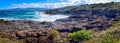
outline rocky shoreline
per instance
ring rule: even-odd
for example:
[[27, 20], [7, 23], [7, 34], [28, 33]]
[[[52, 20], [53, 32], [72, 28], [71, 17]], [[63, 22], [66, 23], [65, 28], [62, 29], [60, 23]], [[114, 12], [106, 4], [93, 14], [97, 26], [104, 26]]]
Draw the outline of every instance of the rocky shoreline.
[[[16, 43], [77, 43], [76, 39], [77, 40], [81, 42], [77, 42], [80, 43], [88, 41], [88, 43], [102, 43], [104, 41], [107, 43], [106, 41], [110, 42], [112, 43], [111, 39], [113, 40], [114, 38], [119, 39], [120, 33], [119, 35], [120, 31], [119, 27], [120, 25], [120, 8], [119, 10], [120, 5], [119, 3], [115, 3], [111, 2], [113, 3], [99, 4], [95, 4], [79, 6], [71, 6], [63, 8], [51, 10], [46, 11], [45, 13], [47, 14], [54, 15], [61, 14], [65, 15], [69, 15], [69, 17], [65, 19], [57, 19], [56, 21], [52, 22], [45, 22], [47, 21], [41, 22], [25, 20], [6, 20], [0, 19], [0, 43], [4, 43], [6, 42], [11, 43], [15, 42]], [[87, 37], [91, 36], [92, 38], [89, 40], [85, 40], [90, 38]], [[90, 35], [88, 32], [89, 30], [93, 32], [90, 32]], [[69, 34], [73, 36], [71, 38], [69, 35]], [[88, 31], [84, 31], [84, 30], [88, 30]], [[14, 10], [17, 12], [19, 11]], [[109, 28], [112, 27], [112, 29]], [[81, 29], [82, 31], [82, 32], [80, 31]], [[74, 38], [74, 40], [71, 39]], [[113, 25], [115, 24], [116, 26]], [[12, 40], [13, 42], [10, 41]], [[119, 40], [118, 43], [120, 42]], [[3, 10], [2, 12], [4, 12]], [[1, 14], [2, 16], [2, 13]], [[93, 36], [92, 35], [93, 33]], [[83, 38], [84, 37], [86, 38]], [[109, 40], [106, 40], [107, 39]]]
[[38, 22], [34, 21], [20, 20], [11, 20], [13, 21], [2, 20], [1, 18], [0, 23], [1, 24], [0, 27], [1, 27], [0, 31], [12, 31], [17, 30], [15, 31], [24, 30], [29, 31], [36, 30], [34, 31], [42, 30], [46, 30], [53, 29], [57, 30], [61, 32], [69, 32], [67, 33], [72, 32], [79, 30], [84, 29], [88, 30], [91, 29], [95, 31], [99, 31], [104, 30], [109, 27], [113, 25], [112, 24], [116, 23], [117, 21], [118, 23], [120, 16], [119, 18], [119, 14], [118, 14], [113, 18], [111, 18], [104, 16], [95, 15], [91, 14], [85, 14], [87, 13], [83, 14], [71, 15], [69, 18], [65, 19], [59, 19], [53, 22]]
[[[111, 25], [120, 21], [120, 14], [118, 14], [113, 18], [108, 18], [110, 17], [96, 15], [90, 14], [78, 14], [76, 15], [71, 15], [69, 18], [65, 19], [59, 19], [53, 22], [38, 22], [34, 21], [20, 20], [14, 20], [10, 21], [1, 19], [0, 22], [0, 36], [3, 38], [10, 38], [20, 40], [18, 39], [23, 39], [31, 43], [32, 43], [31, 40], [39, 40], [40, 43], [42, 42], [45, 43], [49, 43], [49, 42], [53, 43], [51, 42], [56, 43], [61, 43], [58, 41], [65, 39], [63, 38], [67, 38], [68, 40], [67, 39], [66, 43], [70, 43], [70, 39], [69, 39], [68, 34], [74, 32], [81, 30], [93, 30], [91, 31], [96, 32], [100, 31], [105, 30], [111, 26], [113, 26]], [[54, 41], [50, 39], [52, 38], [48, 38], [48, 35], [52, 33], [51, 32], [54, 30], [57, 30], [58, 31], [61, 38], [59, 40], [52, 42]], [[35, 41], [32, 42], [34, 43], [36, 42], [37, 43], [38, 41], [33, 42]]]
[[0, 22], [1, 26], [0, 24], [1, 29], [0, 30], [3, 31], [7, 31], [18, 30], [16, 31], [21, 30], [28, 30], [29, 31], [34, 30], [38, 31], [36, 30], [46, 30], [51, 29], [60, 30], [62, 33], [62, 31], [65, 32], [73, 32], [78, 29], [78, 30], [83, 29], [89, 30], [90, 29], [95, 29], [95, 31], [98, 31], [103, 30], [108, 27], [112, 25], [114, 23], [118, 22], [119, 20], [119, 18], [115, 17], [117, 18], [108, 18], [104, 16], [99, 16], [93, 15], [85, 16], [79, 15], [81, 16], [71, 16], [67, 19], [59, 19], [54, 22], [38, 22], [34, 21], [20, 20], [15, 20], [9, 21], [1, 19]]

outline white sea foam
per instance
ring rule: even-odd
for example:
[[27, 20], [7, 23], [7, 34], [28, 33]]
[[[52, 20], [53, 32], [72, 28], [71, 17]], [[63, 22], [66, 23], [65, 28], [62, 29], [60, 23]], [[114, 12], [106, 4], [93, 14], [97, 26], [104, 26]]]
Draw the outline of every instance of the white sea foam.
[[52, 22], [58, 19], [65, 19], [69, 17], [70, 16], [63, 15], [59, 15], [61, 14], [56, 15], [44, 14], [44, 12], [36, 12], [36, 14], [35, 12], [36, 16], [38, 19], [34, 21], [38, 21], [43, 22], [43, 21]]
[[[44, 12], [40, 12], [36, 11], [34, 12], [25, 12], [28, 14], [20, 15], [15, 14], [18, 16], [14, 16], [12, 13], [9, 17], [9, 15], [4, 17], [0, 17], [0, 19], [9, 20], [29, 20], [42, 22], [45, 21], [49, 22], [53, 22], [58, 19], [65, 19], [69, 17], [70, 16], [63, 15], [59, 15], [61, 14], [56, 15], [44, 14]], [[29, 19], [29, 17], [30, 17], [30, 18]], [[32, 17], [32, 18], [31, 19], [31, 17]]]

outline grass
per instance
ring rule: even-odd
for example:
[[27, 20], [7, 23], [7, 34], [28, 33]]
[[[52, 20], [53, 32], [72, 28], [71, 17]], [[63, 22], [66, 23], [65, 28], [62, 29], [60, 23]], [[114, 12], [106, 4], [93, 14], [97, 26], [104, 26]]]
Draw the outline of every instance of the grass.
[[88, 41], [84, 41], [84, 43], [120, 43], [120, 36], [119, 38], [120, 34], [120, 26], [116, 26], [118, 27], [110, 27], [110, 29], [98, 32], [94, 33], [94, 37], [93, 37], [89, 40]]
[[24, 43], [24, 41], [22, 40], [14, 40], [6, 38], [0, 38], [0, 43]]
[[112, 25], [113, 26], [120, 26], [120, 22], [118, 22]]

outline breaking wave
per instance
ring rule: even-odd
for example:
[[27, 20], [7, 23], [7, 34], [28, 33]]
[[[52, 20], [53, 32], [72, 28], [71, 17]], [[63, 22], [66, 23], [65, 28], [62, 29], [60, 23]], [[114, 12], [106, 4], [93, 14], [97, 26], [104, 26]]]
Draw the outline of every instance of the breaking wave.
[[0, 16], [0, 19], [9, 20], [26, 20], [37, 21], [41, 22], [45, 21], [49, 22], [53, 22], [58, 19], [64, 19], [69, 17], [69, 16], [58, 14], [56, 15], [44, 14], [44, 12], [41, 12], [35, 11], [33, 12], [26, 12], [22, 13], [24, 12], [20, 13], [16, 13], [18, 12], [12, 13], [10, 12]]

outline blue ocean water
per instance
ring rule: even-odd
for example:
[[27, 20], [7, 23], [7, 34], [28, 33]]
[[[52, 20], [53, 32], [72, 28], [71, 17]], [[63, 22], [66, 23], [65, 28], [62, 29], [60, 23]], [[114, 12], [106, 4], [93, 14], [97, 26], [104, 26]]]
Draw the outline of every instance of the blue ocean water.
[[30, 12], [0, 12], [0, 19], [9, 20], [26, 20], [37, 21], [42, 22], [43, 21], [52, 22], [56, 20], [57, 19], [61, 19], [69, 17], [70, 16], [62, 15], [54, 15], [44, 14], [44, 12], [34, 11]]

